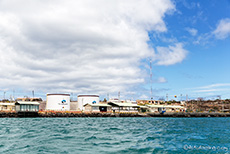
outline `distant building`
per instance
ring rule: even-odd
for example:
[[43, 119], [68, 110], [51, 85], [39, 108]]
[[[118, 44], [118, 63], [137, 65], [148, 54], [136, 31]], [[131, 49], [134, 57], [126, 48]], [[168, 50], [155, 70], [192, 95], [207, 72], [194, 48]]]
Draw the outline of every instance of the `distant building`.
[[176, 105], [157, 105], [154, 104], [150, 105], [146, 105], [148, 108], [150, 112], [159, 112], [165, 110], [163, 111], [170, 112], [182, 112], [186, 110], [186, 108], [182, 106]]
[[78, 97], [77, 110], [82, 110], [80, 111], [84, 110], [84, 105], [89, 104], [98, 104], [99, 102], [99, 96], [97, 95], [78, 95]]
[[162, 100], [136, 100], [137, 104], [141, 105], [148, 104], [162, 104], [165, 102]]
[[71, 101], [70, 104], [70, 110], [76, 111], [78, 104], [78, 102], [76, 101]]
[[15, 111], [15, 103], [13, 102], [0, 102], [0, 110], [3, 111]]
[[121, 103], [126, 103], [137, 104], [137, 102], [136, 101], [128, 100], [120, 100], [116, 98], [111, 98], [111, 100], [110, 98], [108, 102], [112, 102]]
[[138, 110], [140, 107], [139, 105], [130, 103], [120, 103], [114, 102], [110, 102], [107, 104], [112, 106], [112, 111], [115, 112], [138, 112]]
[[31, 101], [17, 101], [15, 104], [15, 108], [16, 112], [38, 112], [39, 110], [39, 104], [40, 104], [39, 102]]
[[111, 112], [112, 106], [107, 104], [88, 104], [88, 103], [84, 105], [85, 109], [84, 111], [95, 112]]
[[40, 98], [33, 98], [26, 97], [22, 98], [17, 98], [16, 101], [34, 101], [41, 102], [43, 100]]

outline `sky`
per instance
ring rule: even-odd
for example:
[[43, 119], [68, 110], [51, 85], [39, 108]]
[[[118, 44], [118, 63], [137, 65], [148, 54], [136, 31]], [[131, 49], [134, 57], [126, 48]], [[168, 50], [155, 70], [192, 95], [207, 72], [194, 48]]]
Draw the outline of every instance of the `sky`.
[[0, 99], [15, 97], [32, 97], [32, 90], [36, 96], [45, 99], [47, 93], [69, 93], [75, 100], [79, 94], [98, 94], [102, 98], [117, 98], [119, 92], [121, 99], [158, 99], [178, 100], [202, 98], [207, 99], [216, 99], [220, 97], [224, 99], [230, 98], [230, 73], [229, 69], [230, 63], [230, 0], [141, 0], [109, 0], [77, 0], [48, 0], [44, 1], [38, 0], [0, 0]]

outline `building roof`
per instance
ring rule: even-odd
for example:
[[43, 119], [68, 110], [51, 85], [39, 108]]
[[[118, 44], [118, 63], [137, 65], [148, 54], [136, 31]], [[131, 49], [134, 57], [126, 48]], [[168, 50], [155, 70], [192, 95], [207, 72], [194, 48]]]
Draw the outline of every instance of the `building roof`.
[[23, 98], [17, 98], [16, 101], [42, 101], [42, 99], [37, 97], [35, 98], [25, 97]]
[[121, 103], [113, 102], [109, 102], [108, 104], [113, 106], [124, 107], [135, 107], [139, 108], [140, 106], [136, 104], [128, 103]]
[[78, 95], [78, 97], [100, 97], [97, 95]]
[[17, 101], [16, 103], [27, 105], [40, 105], [40, 103], [38, 102], [24, 101]]
[[84, 105], [84, 106], [88, 105], [98, 107], [98, 106], [101, 107], [99, 106], [104, 107], [111, 107], [111, 105], [105, 104], [92, 104], [88, 103]]
[[59, 95], [70, 96], [70, 94], [60, 94], [57, 93], [53, 94], [47, 94], [47, 96], [55, 95]]
[[16, 104], [14, 103], [0, 103], [0, 105], [8, 105], [11, 106], [9, 105], [13, 106]]

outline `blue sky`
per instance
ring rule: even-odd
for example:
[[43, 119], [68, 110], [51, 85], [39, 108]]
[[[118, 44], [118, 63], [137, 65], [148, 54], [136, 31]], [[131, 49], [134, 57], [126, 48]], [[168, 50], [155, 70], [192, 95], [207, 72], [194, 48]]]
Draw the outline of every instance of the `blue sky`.
[[[230, 34], [228, 30], [228, 37], [221, 39], [216, 38], [215, 36], [211, 34], [217, 27], [218, 23], [223, 19], [230, 19], [230, 1], [217, 1], [214, 0], [210, 1], [175, 1], [176, 9], [177, 11], [172, 14], [165, 17], [165, 21], [168, 29], [168, 31], [160, 36], [164, 38], [171, 39], [177, 42], [183, 42], [185, 49], [189, 51], [189, 52], [183, 62], [170, 66], [163, 66], [153, 65], [153, 75], [166, 77], [167, 83], [157, 83], [152, 86], [157, 90], [163, 88], [168, 90], [156, 94], [156, 97], [162, 96], [167, 93], [172, 99], [174, 95], [180, 96], [182, 94], [184, 100], [187, 94], [190, 99], [193, 99], [199, 97], [203, 97], [206, 99], [216, 99], [218, 94], [223, 98], [230, 98], [230, 83], [229, 85], [230, 72], [228, 71], [230, 64], [229, 58], [230, 54]], [[152, 37], [150, 42], [155, 45], [168, 45], [171, 43], [165, 42], [158, 38], [157, 40]], [[194, 34], [188, 31], [191, 29], [195, 30]], [[158, 35], [153, 32], [148, 35]]]
[[0, 99], [3, 99], [5, 92], [5, 98], [31, 96], [34, 89], [36, 96], [45, 99], [47, 93], [71, 93], [75, 99], [80, 94], [98, 94], [102, 100], [109, 94], [110, 98], [116, 98], [119, 91], [122, 99], [150, 99], [150, 82], [149, 61], [152, 60], [152, 86], [154, 99], [166, 98], [166, 94], [172, 100], [176, 94], [178, 100], [187, 98], [194, 99], [201, 97], [208, 99], [216, 99], [219, 94], [223, 99], [230, 98], [230, 75], [228, 69], [230, 63], [228, 59], [230, 46], [230, 0], [205, 0], [201, 1], [171, 0], [126, 0], [97, 0], [77, 1], [73, 0], [43, 1], [35, 0], [29, 2], [25, 0], [1, 0], [0, 6]]

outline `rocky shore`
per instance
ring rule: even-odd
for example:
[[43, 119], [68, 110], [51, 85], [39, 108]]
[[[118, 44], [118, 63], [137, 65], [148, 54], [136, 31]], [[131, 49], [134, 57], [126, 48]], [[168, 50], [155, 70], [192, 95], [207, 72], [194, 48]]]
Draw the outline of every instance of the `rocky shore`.
[[190, 117], [230, 117], [230, 113], [198, 113], [200, 112], [194, 113], [179, 112], [175, 113], [166, 113], [162, 114], [158, 113], [91, 113], [73, 112], [41, 112], [37, 113], [29, 112], [23, 112], [19, 113], [13, 112], [0, 112], [0, 117], [4, 118], [8, 117], [8, 118], [27, 117], [38, 117], [43, 118], [66, 117], [80, 117], [78, 118], [85, 117], [185, 117], [183, 118]]

